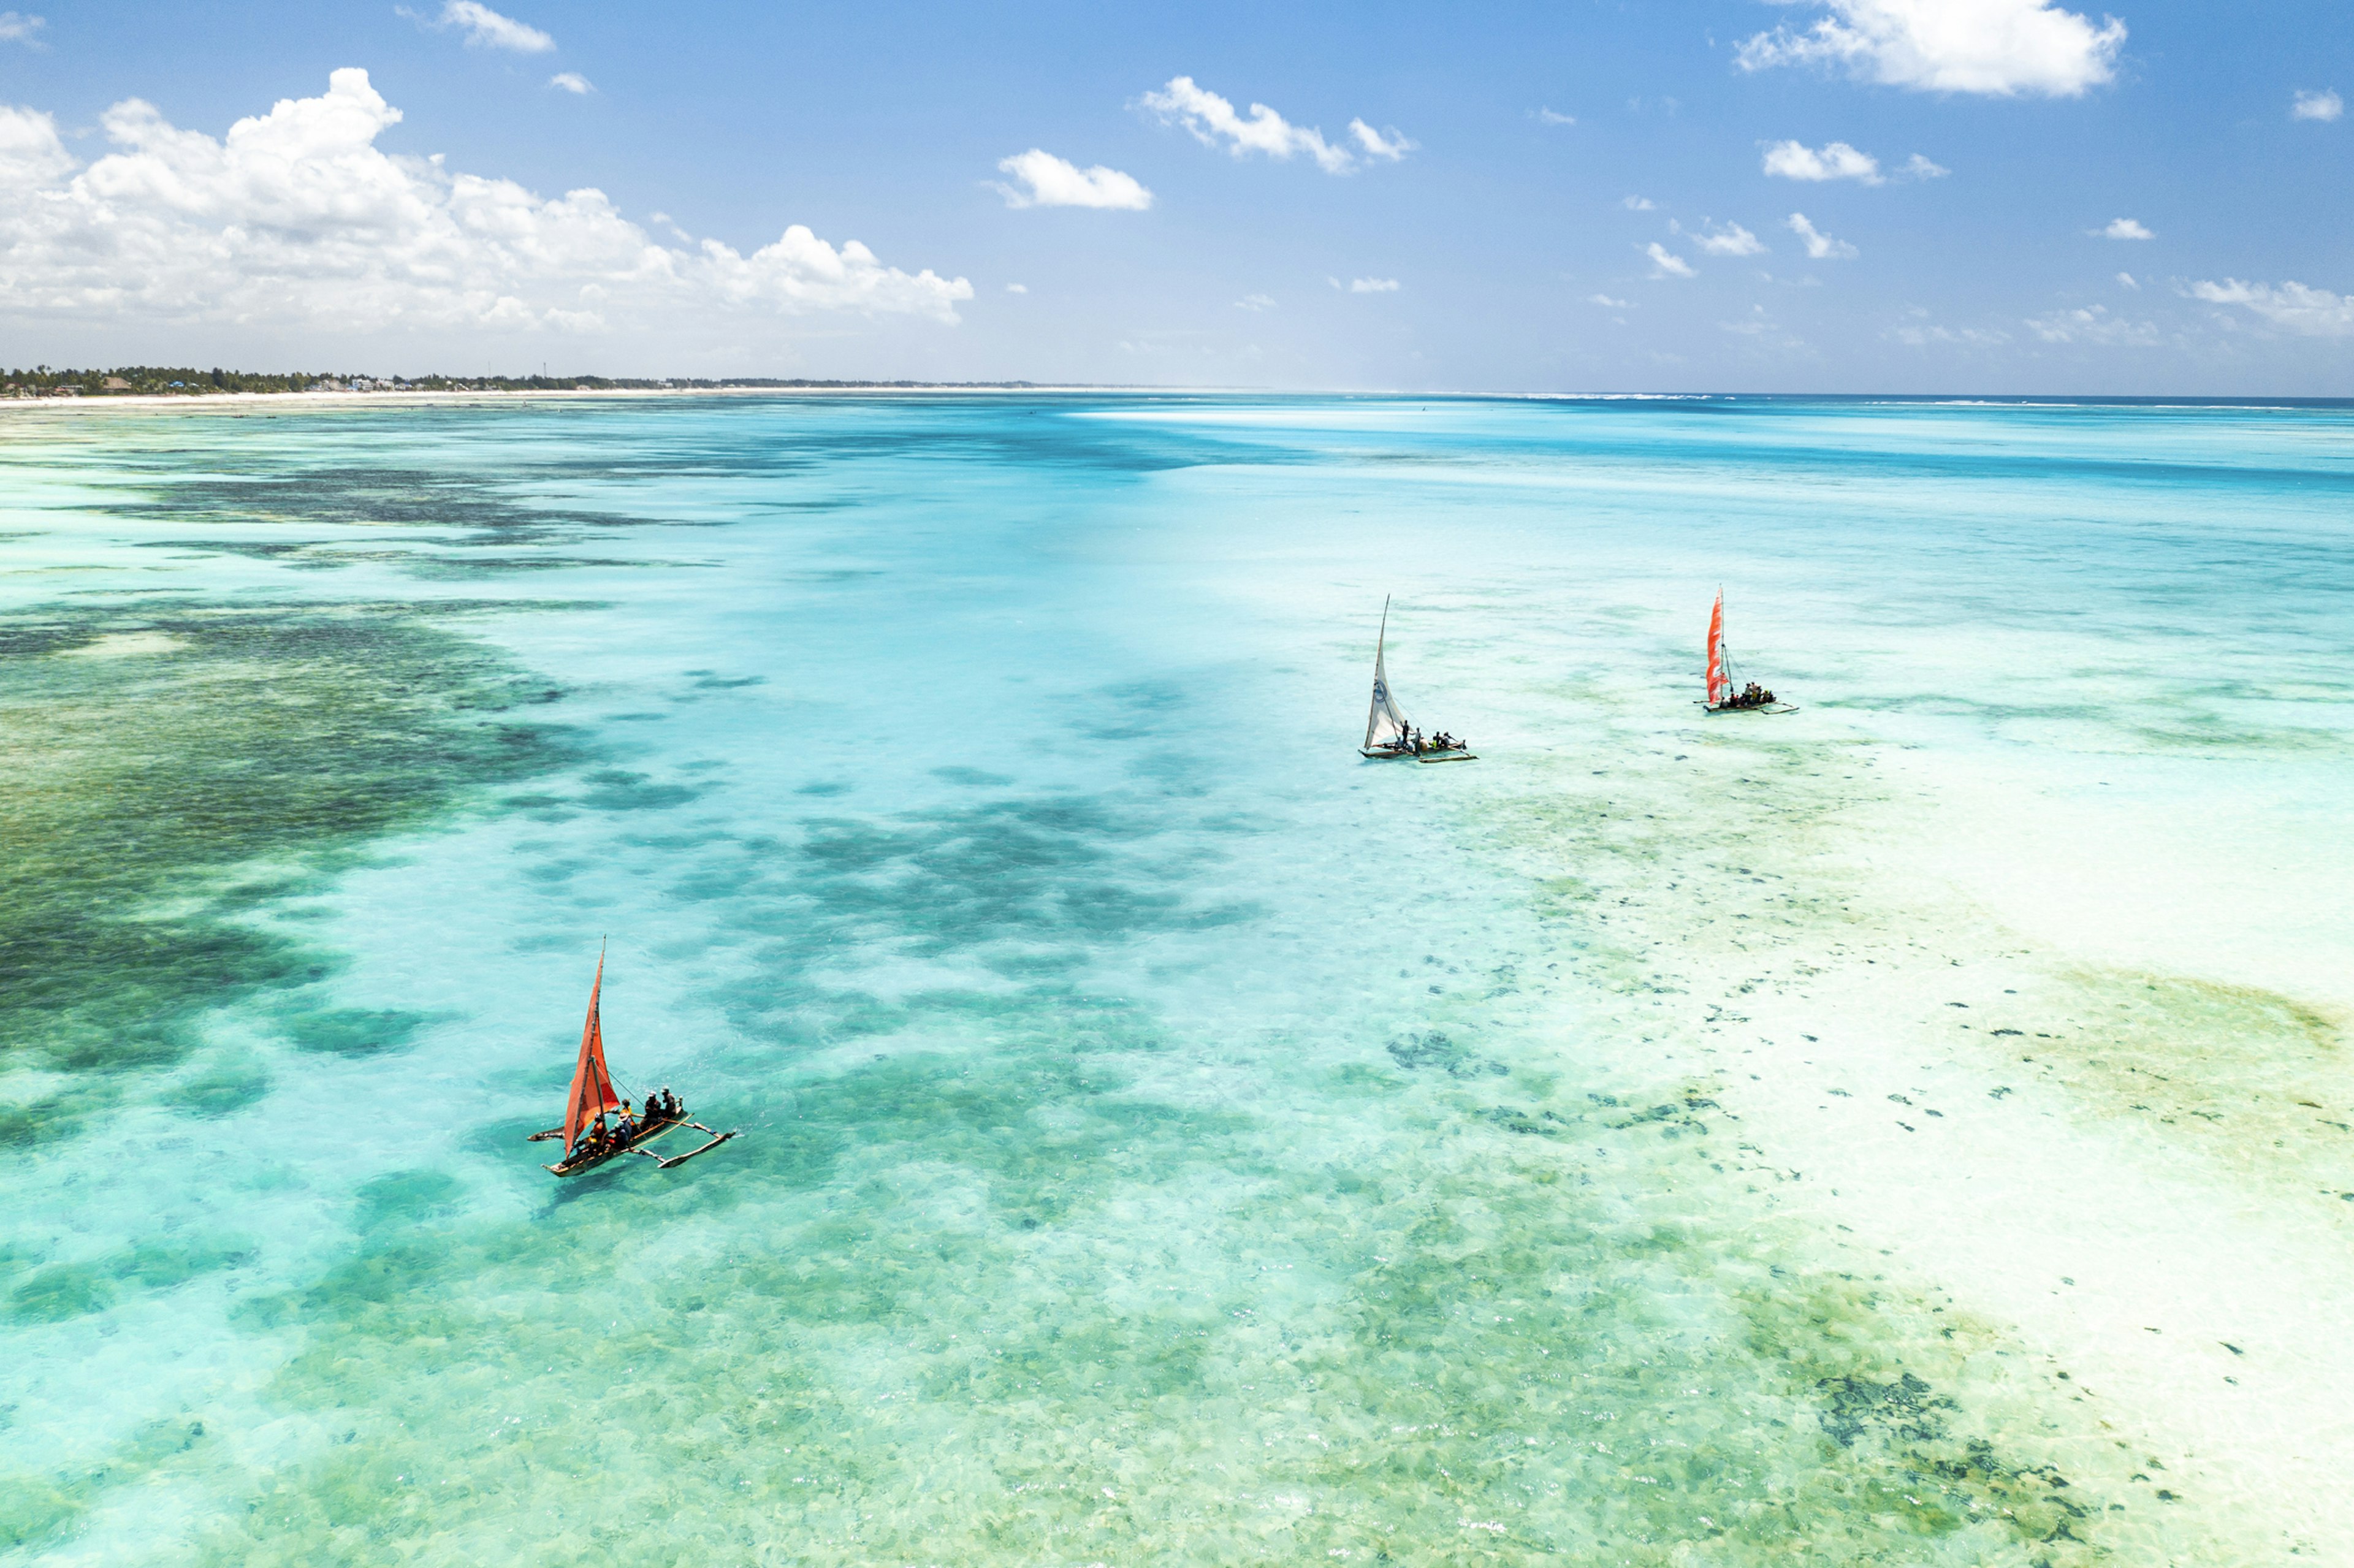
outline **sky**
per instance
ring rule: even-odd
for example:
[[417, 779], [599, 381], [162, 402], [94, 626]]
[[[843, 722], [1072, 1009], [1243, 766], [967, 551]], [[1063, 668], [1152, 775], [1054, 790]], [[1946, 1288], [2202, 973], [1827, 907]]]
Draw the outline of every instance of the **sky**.
[[2037, 0], [1563, 0], [1547, 5], [632, 4], [506, 0], [246, 0], [233, 6], [25, 0], [0, 14], [0, 365], [223, 364], [243, 368], [933, 379], [1370, 390], [2354, 396], [2354, 14], [2343, 0], [2125, 0], [2118, 14]]

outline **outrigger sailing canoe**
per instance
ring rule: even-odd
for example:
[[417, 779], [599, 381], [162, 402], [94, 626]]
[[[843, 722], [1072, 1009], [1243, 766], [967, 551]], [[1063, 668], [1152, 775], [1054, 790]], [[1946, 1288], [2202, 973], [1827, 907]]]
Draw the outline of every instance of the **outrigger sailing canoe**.
[[[685, 1105], [673, 1101], [668, 1114], [648, 1114], [643, 1119], [628, 1122], [629, 1133], [605, 1128], [605, 1117], [623, 1106], [604, 1056], [599, 1005], [603, 956], [600, 952], [563, 1126], [533, 1133], [529, 1142], [562, 1137], [566, 1152], [558, 1162], [543, 1167], [559, 1178], [579, 1174], [627, 1153], [642, 1154], [664, 1169], [674, 1167], [737, 1136], [734, 1128], [722, 1134], [688, 1118]], [[710, 1140], [673, 1158], [663, 1159], [644, 1146], [683, 1125], [708, 1134]]]
[[1370, 759], [1413, 759], [1426, 763], [1477, 760], [1476, 757], [1461, 742], [1444, 747], [1420, 739], [1398, 708], [1386, 678], [1384, 663], [1386, 617], [1390, 600], [1385, 599], [1377, 647], [1368, 724], [1361, 756]]
[[1706, 698], [1702, 705], [1706, 713], [1753, 712], [1785, 714], [1797, 711], [1795, 705], [1776, 701], [1770, 692], [1736, 692], [1728, 649], [1723, 639], [1723, 596], [1721, 588], [1710, 618], [1707, 644]]

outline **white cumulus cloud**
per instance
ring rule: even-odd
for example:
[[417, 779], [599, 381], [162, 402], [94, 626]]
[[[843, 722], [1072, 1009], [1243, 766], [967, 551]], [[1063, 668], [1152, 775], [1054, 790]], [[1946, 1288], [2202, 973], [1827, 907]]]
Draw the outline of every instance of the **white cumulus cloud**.
[[1363, 277], [1352, 280], [1348, 286], [1350, 292], [1359, 294], [1395, 292], [1402, 288], [1398, 280]]
[[2149, 346], [2158, 342], [2158, 332], [2151, 323], [2133, 322], [2110, 314], [2105, 306], [2095, 306], [2055, 313], [2029, 320], [2026, 323], [2042, 342], [2063, 344], [2086, 344], [2105, 346]]
[[2317, 91], [2300, 90], [2295, 93], [2290, 112], [2295, 120], [2334, 122], [2342, 117], [2344, 107], [2343, 98], [2334, 89]]
[[38, 43], [37, 35], [46, 25], [46, 18], [37, 16], [30, 16], [9, 10], [0, 12], [0, 41], [23, 42], [37, 50], [43, 47]]
[[2121, 270], [2115, 274], [2115, 280], [2122, 286], [2137, 291], [2141, 286], [2137, 280], [2129, 272]]
[[835, 248], [798, 224], [748, 255], [708, 238], [689, 249], [658, 243], [593, 188], [545, 198], [510, 180], [451, 172], [440, 160], [388, 155], [373, 143], [401, 117], [358, 69], [343, 69], [319, 98], [281, 100], [267, 113], [238, 121], [222, 139], [172, 125], [149, 103], [126, 99], [100, 117], [112, 151], [79, 167], [45, 114], [0, 110], [0, 316], [109, 323], [216, 322], [352, 333], [501, 330], [655, 333], [742, 341], [742, 323], [821, 311], [956, 321], [955, 303], [973, 297], [969, 281], [888, 268], [856, 240]]
[[1693, 236], [1702, 250], [1710, 254], [1738, 257], [1763, 253], [1766, 249], [1755, 234], [1737, 223], [1729, 222], [1715, 229]]
[[1100, 164], [1083, 170], [1066, 160], [1034, 148], [1002, 160], [997, 168], [1013, 176], [1020, 185], [996, 185], [1010, 207], [1071, 207], [1103, 209], [1144, 210], [1152, 205], [1152, 194], [1131, 175]]
[[1606, 293], [1597, 292], [1588, 296], [1588, 302], [1606, 308], [1616, 309], [1627, 309], [1631, 308], [1629, 302], [1612, 298]]
[[1011, 282], [1004, 285], [1004, 291], [1009, 293], [1019, 295], [1025, 294], [1029, 291], [1026, 285], [1017, 282]]
[[1548, 125], [1575, 125], [1577, 122], [1575, 116], [1557, 112], [1547, 107], [1542, 107], [1536, 112], [1536, 117], [1540, 122]]
[[[1252, 102], [1247, 119], [1236, 112], [1231, 101], [1199, 86], [1191, 77], [1173, 78], [1163, 89], [1145, 93], [1140, 101], [1165, 122], [1179, 123], [1205, 145], [1224, 144], [1237, 159], [1255, 152], [1283, 160], [1304, 153], [1329, 174], [1345, 174], [1358, 166], [1359, 159], [1345, 147], [1326, 142], [1318, 129], [1292, 124], [1268, 105]], [[1416, 145], [1393, 129], [1384, 135], [1361, 120], [1352, 120], [1350, 129], [1367, 156], [1395, 162]]]
[[1859, 79], [1922, 90], [2005, 96], [2027, 93], [2070, 98], [2114, 79], [2115, 58], [2127, 36], [2124, 22], [2105, 16], [2099, 26], [2047, 0], [1804, 0], [1827, 14], [1801, 31], [1786, 26], [1757, 34], [1739, 46], [1737, 62], [1748, 71], [1792, 63], [1842, 68]]
[[2301, 335], [2326, 337], [2354, 337], [2354, 297], [2291, 281], [2277, 285], [2255, 284], [2227, 278], [2222, 283], [2200, 281], [2190, 291], [2194, 297], [2211, 303], [2243, 306], [2273, 324]]
[[1235, 302], [1235, 308], [1256, 313], [1273, 308], [1277, 302], [1272, 297], [1263, 293], [1252, 293]]
[[1360, 119], [1352, 119], [1350, 123], [1351, 132], [1367, 156], [1394, 162], [1402, 160], [1406, 154], [1416, 149], [1418, 144], [1391, 128], [1385, 135]]
[[1817, 152], [1792, 139], [1768, 145], [1763, 157], [1763, 171], [1765, 175], [1808, 182], [1821, 182], [1851, 178], [1868, 185], [1883, 183], [1877, 160], [1843, 142], [1831, 142]]
[[467, 45], [525, 53], [543, 53], [554, 50], [557, 43], [549, 34], [500, 13], [474, 0], [446, 0], [438, 25], [465, 28]]
[[1621, 206], [1629, 211], [1651, 211], [1656, 209], [1656, 204], [1648, 198], [1638, 196], [1630, 195], [1623, 198]]
[[593, 90], [593, 85], [583, 76], [578, 72], [558, 72], [551, 78], [548, 85], [577, 95], [586, 95]]
[[1847, 242], [1835, 239], [1819, 232], [1803, 214], [1794, 212], [1787, 221], [1787, 227], [1801, 239], [1810, 259], [1819, 260], [1852, 259], [1858, 255], [1857, 248]]
[[2148, 240], [2155, 238], [2154, 233], [2137, 220], [2128, 217], [2118, 217], [2095, 232], [2099, 237], [2121, 240]]
[[1688, 279], [1696, 276], [1695, 270], [1681, 257], [1667, 250], [1660, 242], [1654, 241], [1648, 244], [1644, 252], [1654, 264], [1653, 279], [1672, 277]]
[[63, 146], [52, 116], [40, 111], [0, 105], [0, 192], [28, 191], [68, 175], [75, 166], [75, 161]]
[[1912, 155], [1906, 164], [1898, 173], [1898, 177], [1903, 179], [1924, 180], [1946, 177], [1950, 174], [1950, 170], [1916, 153]]
[[[1952, 328], [1938, 324], [1926, 325], [1907, 324], [1894, 328], [1883, 334], [1907, 346], [1925, 347], [1933, 345], [1979, 348], [1998, 347], [2010, 341], [2009, 334], [1998, 329]], [[1916, 310], [1914, 313], [1925, 316], [1926, 313]]]

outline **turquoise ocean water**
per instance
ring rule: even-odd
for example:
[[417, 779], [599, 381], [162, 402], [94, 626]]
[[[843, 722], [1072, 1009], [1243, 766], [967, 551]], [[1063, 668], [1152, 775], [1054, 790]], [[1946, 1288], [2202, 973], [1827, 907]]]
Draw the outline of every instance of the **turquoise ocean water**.
[[[2341, 407], [1089, 397], [1076, 394], [10, 411], [0, 438], [0, 1561], [105, 1563], [2244, 1563], [2353, 1557], [2354, 1323], [2343, 1299], [2354, 1196], [2348, 764], [2354, 759], [2354, 411]], [[522, 1135], [556, 1121], [601, 941], [608, 1051], [628, 1087], [671, 1085], [737, 1142], [674, 1171], [633, 1160], [559, 1185]], [[1384, 597], [1392, 681], [1416, 722], [1469, 735], [1481, 760], [1431, 768], [1357, 758]], [[1695, 705], [1708, 604], [1723, 587], [1734, 657], [1800, 711], [1708, 718]]]

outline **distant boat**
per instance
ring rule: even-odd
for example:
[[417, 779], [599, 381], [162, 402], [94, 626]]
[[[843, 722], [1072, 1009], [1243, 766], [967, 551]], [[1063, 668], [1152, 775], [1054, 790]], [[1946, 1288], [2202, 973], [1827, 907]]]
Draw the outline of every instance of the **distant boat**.
[[[604, 958], [601, 950], [562, 1126], [530, 1134], [529, 1142], [562, 1137], [566, 1153], [558, 1162], [543, 1167], [560, 1178], [578, 1174], [627, 1153], [639, 1153], [654, 1160], [662, 1169], [673, 1168], [738, 1135], [734, 1129], [722, 1134], [690, 1119], [685, 1106], [665, 1091], [661, 1100], [642, 1100], [640, 1116], [617, 1116], [616, 1126], [607, 1127], [606, 1116], [620, 1112], [626, 1102], [618, 1093], [604, 1055], [600, 1013], [601, 978]], [[663, 1159], [643, 1146], [683, 1125], [711, 1135], [708, 1141], [676, 1157]]]
[[1723, 596], [1721, 588], [1712, 609], [1708, 630], [1705, 711], [1712, 714], [1732, 712], [1788, 713], [1797, 711], [1794, 705], [1778, 702], [1772, 692], [1752, 683], [1746, 688], [1736, 692], [1728, 648], [1723, 636]]
[[1390, 600], [1385, 598], [1377, 645], [1371, 705], [1361, 756], [1370, 759], [1412, 759], [1427, 763], [1476, 760], [1468, 745], [1453, 736], [1426, 740], [1405, 719], [1397, 705], [1385, 675], [1385, 620]]

